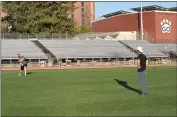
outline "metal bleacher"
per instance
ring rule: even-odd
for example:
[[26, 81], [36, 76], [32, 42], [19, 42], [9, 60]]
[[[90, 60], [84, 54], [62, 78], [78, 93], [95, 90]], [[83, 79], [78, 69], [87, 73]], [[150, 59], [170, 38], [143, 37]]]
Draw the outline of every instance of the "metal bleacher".
[[40, 44], [41, 43], [47, 48], [56, 56], [61, 59], [66, 59], [71, 58], [69, 59], [76, 58], [132, 58], [136, 55], [119, 43], [115, 41], [99, 40], [39, 40]]
[[[177, 56], [176, 44], [152, 44], [147, 41], [143, 40], [122, 40], [118, 42], [113, 40], [96, 39], [80, 40], [66, 40], [53, 39], [49, 40], [38, 40], [40, 44], [41, 44], [53, 54], [56, 58], [61, 59], [97, 59], [125, 59], [134, 58], [138, 55], [131, 50], [136, 50], [137, 46], [142, 46], [144, 51], [144, 53], [147, 57], [154, 58], [164, 58], [168, 57], [168, 54], [165, 54], [166, 51], [176, 53]], [[16, 59], [17, 59], [17, 54], [20, 54], [24, 56], [28, 59], [48, 59], [48, 58], [44, 52], [41, 47], [39, 47], [29, 40], [11, 39], [7, 39], [9, 40], [1, 40], [1, 57], [3, 60]]]
[[156, 45], [152, 44], [149, 42], [145, 40], [122, 40], [119, 42], [123, 43], [133, 49], [136, 50], [137, 47], [139, 46], [143, 47], [144, 54], [148, 57], [152, 58], [153, 57], [167, 57], [169, 56], [160, 51]]
[[21, 54], [22, 55], [26, 57], [24, 58], [31, 59], [47, 59], [46, 55], [38, 48], [32, 43], [28, 40], [1, 40], [1, 46], [2, 44], [1, 51], [2, 52], [1, 55], [2, 59], [17, 59], [17, 54]]
[[177, 44], [152, 44], [155, 46], [161, 51], [164, 52], [172, 52], [170, 51], [177, 53], [177, 47], [176, 49], [177, 45]]

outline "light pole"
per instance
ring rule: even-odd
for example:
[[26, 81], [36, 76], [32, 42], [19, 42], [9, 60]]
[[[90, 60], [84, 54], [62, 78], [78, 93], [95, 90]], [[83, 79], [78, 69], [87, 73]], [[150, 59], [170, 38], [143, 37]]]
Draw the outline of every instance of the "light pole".
[[140, 14], [141, 12], [141, 40], [143, 40], [143, 33], [144, 35], [143, 30], [143, 15], [142, 6], [142, 2], [140, 2], [141, 9]]

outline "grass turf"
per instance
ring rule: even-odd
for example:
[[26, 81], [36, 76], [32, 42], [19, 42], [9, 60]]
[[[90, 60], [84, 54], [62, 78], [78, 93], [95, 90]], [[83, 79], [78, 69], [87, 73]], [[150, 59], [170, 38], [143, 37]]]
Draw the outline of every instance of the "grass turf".
[[[19, 71], [2, 71], [2, 115], [5, 116], [61, 116], [118, 116], [166, 116], [164, 115], [172, 116], [176, 116], [176, 71], [175, 67], [152, 67], [148, 69], [147, 77], [148, 93], [146, 96], [141, 96], [135, 91], [140, 90], [140, 86], [137, 79], [137, 74], [135, 68], [124, 68], [102, 69], [92, 69], [70, 70], [44, 70], [28, 71], [31, 73], [27, 76], [18, 76]], [[127, 86], [122, 84], [127, 81]], [[121, 80], [120, 84], [115, 80]]]

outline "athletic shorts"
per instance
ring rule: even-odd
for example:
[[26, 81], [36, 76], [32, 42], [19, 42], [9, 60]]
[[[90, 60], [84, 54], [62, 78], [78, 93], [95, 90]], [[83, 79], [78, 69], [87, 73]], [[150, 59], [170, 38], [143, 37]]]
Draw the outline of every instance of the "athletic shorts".
[[27, 66], [27, 64], [23, 64], [25, 65], [21, 65], [21, 70], [23, 71], [25, 66], [26, 68]]

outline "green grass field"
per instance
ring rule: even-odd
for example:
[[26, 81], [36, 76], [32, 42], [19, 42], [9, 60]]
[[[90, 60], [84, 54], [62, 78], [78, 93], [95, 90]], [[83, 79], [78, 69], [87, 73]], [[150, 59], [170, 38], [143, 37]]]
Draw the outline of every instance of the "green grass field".
[[[176, 67], [152, 67], [148, 68], [147, 79], [148, 89], [148, 93], [146, 96], [142, 96], [137, 93], [136, 90], [140, 90], [140, 86], [137, 77], [136, 68], [124, 68], [102, 69], [92, 69], [70, 70], [44, 70], [28, 71], [31, 73], [27, 76], [18, 76], [19, 71], [2, 71], [2, 115], [5, 116], [73, 116], [139, 116], [176, 116]], [[115, 80], [119, 80], [123, 82], [127, 82], [127, 86], [123, 86]]]

